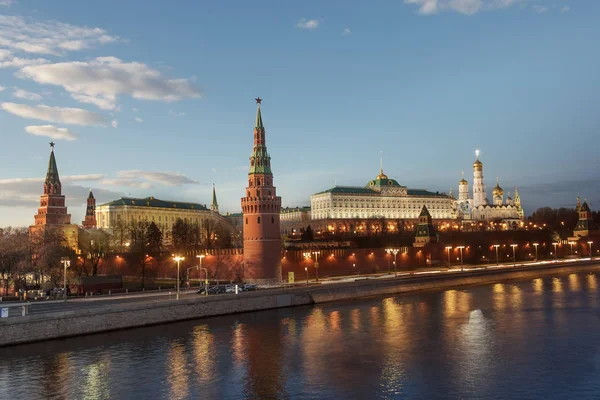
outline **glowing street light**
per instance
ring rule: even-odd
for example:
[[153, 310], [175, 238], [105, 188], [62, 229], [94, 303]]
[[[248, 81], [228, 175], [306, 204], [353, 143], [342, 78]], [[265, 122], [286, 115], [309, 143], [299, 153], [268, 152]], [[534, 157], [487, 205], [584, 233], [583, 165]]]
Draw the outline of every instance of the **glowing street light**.
[[308, 288], [308, 267], [305, 267], [306, 281], [306, 285]]
[[[400, 250], [397, 248], [389, 248], [385, 251], [394, 255], [394, 269], [395, 277], [397, 277], [397, 255]], [[354, 264], [353, 265], [354, 267]]]
[[571, 255], [573, 255], [573, 245], [576, 243], [572, 241], [569, 242], [569, 243], [571, 247]]
[[501, 246], [498, 244], [493, 245], [494, 249], [495, 247], [496, 257], [497, 265], [499, 265], [498, 248]]
[[68, 257], [62, 257], [61, 260], [62, 265], [63, 263], [64, 269], [64, 289], [63, 287], [64, 292], [63, 295], [65, 303], [67, 300], [67, 279], [66, 274], [67, 272], [67, 268], [70, 267], [70, 261]]
[[510, 246], [512, 247], [513, 253], [513, 263], [515, 267], [516, 265], [516, 247], [519, 245], [515, 244], [511, 244]]
[[539, 261], [538, 260], [538, 249], [539, 243], [533, 243], [533, 245], [535, 249], [535, 262]]
[[593, 260], [593, 241], [589, 241], [587, 242], [590, 248], [589, 250], [590, 256], [590, 260]]
[[558, 243], [557, 242], [553, 242], [552, 245], [554, 246], [555, 260], [557, 263], [557, 247]]
[[451, 264], [450, 255], [450, 251], [452, 248], [452, 246], [446, 246], [445, 249], [447, 251], [448, 255], [448, 265], [450, 269]]
[[318, 273], [319, 264], [318, 263], [318, 256], [320, 253], [320, 251], [312, 251], [312, 255], [313, 253], [315, 256], [315, 262], [314, 267], [315, 265], [316, 282], [320, 281], [319, 280]]
[[458, 248], [460, 251], [460, 256], [461, 268], [461, 272], [464, 271], [463, 258], [463, 248], [464, 250], [465, 246], [457, 246], [457, 250]]
[[[199, 259], [199, 263], [198, 270], [204, 270], [205, 272], [205, 295], [208, 295], [208, 271], [207, 269], [202, 267], [202, 260], [207, 256], [202, 254], [200, 255], [196, 255], [196, 259], [197, 257]], [[189, 275], [188, 278], [189, 280]]]
[[175, 256], [174, 259], [177, 263], [177, 276], [176, 299], [179, 300], [180, 292], [180, 261], [182, 261], [186, 258], [179, 256]]

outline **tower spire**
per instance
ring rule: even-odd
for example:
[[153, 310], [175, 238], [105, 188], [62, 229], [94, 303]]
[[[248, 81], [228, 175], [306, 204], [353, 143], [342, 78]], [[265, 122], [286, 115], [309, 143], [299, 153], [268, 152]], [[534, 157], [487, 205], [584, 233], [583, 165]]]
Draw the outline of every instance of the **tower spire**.
[[255, 127], [256, 128], [264, 129], [261, 113], [260, 106], [262, 99], [259, 97], [258, 96], [255, 100], [257, 104], [256, 122]]
[[272, 174], [270, 167], [270, 157], [267, 151], [265, 129], [263, 125], [260, 106], [262, 99], [259, 97], [255, 99], [257, 106], [256, 123], [254, 130], [254, 143], [253, 152], [250, 158], [250, 165], [249, 174], [255, 173]]
[[212, 202], [210, 208], [211, 211], [219, 213], [218, 206], [216, 194], [215, 185], [213, 182], [212, 195]]
[[380, 173], [383, 174], [383, 160], [382, 151], [380, 151]]
[[61, 195], [61, 184], [58, 170], [54, 152], [54, 142], [50, 142], [51, 151], [49, 159], [47, 172], [44, 187], [45, 194], [54, 194]]

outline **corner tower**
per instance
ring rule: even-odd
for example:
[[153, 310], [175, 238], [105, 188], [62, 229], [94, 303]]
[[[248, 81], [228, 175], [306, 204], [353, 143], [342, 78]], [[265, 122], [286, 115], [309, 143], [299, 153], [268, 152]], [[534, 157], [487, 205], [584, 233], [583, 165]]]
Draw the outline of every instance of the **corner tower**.
[[486, 196], [484, 183], [483, 178], [483, 166], [481, 162], [478, 158], [479, 154], [479, 150], [476, 150], [476, 160], [473, 165], [473, 206], [476, 207], [486, 204]]
[[94, 197], [91, 188], [87, 199], [87, 203], [85, 219], [82, 223], [83, 229], [93, 229], [97, 227], [97, 223], [95, 213], [96, 201]]
[[210, 206], [210, 210], [218, 214], [219, 212], [219, 208], [216, 195], [215, 185], [213, 182], [212, 193], [212, 201]]
[[62, 193], [62, 186], [60, 180], [54, 152], [55, 142], [50, 142], [51, 151], [44, 186], [44, 193], [40, 198], [40, 206], [37, 213], [34, 217], [34, 225], [30, 226], [30, 232], [33, 236], [41, 234], [46, 235], [53, 233], [59, 235], [62, 242], [66, 246], [76, 250], [78, 246], [78, 226], [71, 223], [71, 215], [67, 213], [67, 208], [65, 204], [65, 197]]
[[270, 164], [271, 158], [267, 151], [265, 133], [260, 108], [262, 99], [256, 98], [257, 107], [253, 151], [250, 157], [250, 166], [248, 176], [248, 186], [246, 190], [246, 196], [240, 200], [243, 214], [244, 260], [244, 274], [247, 281], [266, 284], [282, 281], [280, 260], [281, 250], [280, 223], [281, 197], [276, 196], [276, 189], [273, 185], [273, 176]]

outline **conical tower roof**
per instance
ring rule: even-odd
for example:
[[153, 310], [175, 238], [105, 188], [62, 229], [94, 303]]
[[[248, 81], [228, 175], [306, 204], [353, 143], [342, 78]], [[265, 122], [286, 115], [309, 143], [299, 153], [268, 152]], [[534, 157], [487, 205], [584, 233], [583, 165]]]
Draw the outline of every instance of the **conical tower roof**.
[[260, 129], [264, 129], [261, 112], [260, 106], [262, 99], [261, 100], [260, 97], [255, 99], [257, 103], [256, 123], [255, 126], [255, 127]]
[[213, 182], [212, 197], [212, 201], [211, 206], [214, 207], [218, 207], [217, 199], [216, 194], [215, 185]]
[[424, 205], [420, 214], [419, 217], [428, 217], [430, 218], [431, 216], [426, 206]]
[[60, 185], [60, 181], [59, 174], [55, 157], [54, 152], [54, 142], [50, 142], [51, 150], [45, 182], [46, 185], [53, 185], [57, 184]]
[[91, 187], [90, 189], [88, 199], [94, 199], [94, 197]]

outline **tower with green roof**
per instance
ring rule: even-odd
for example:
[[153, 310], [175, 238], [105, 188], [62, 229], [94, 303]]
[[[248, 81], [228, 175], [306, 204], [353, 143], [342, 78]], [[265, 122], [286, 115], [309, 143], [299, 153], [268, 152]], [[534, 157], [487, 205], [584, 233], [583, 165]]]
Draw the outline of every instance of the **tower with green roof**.
[[212, 191], [212, 201], [210, 206], [210, 210], [216, 213], [219, 213], [219, 207], [217, 201], [215, 186], [214, 182], [213, 184]]
[[583, 203], [578, 208], [578, 214], [579, 218], [577, 223], [572, 234], [576, 237], [584, 237], [589, 236], [590, 232], [591, 231], [595, 230], [594, 222], [592, 217], [592, 213], [585, 199]]
[[426, 206], [423, 206], [422, 210], [419, 216], [419, 220], [418, 224], [415, 238], [414, 247], [424, 247], [427, 243], [437, 242], [437, 235], [434, 227], [432, 223], [432, 218]]
[[271, 158], [267, 150], [265, 132], [261, 112], [261, 99], [257, 98], [256, 122], [254, 129], [254, 137], [253, 150], [250, 156], [250, 166], [248, 174], [248, 184], [245, 197], [240, 200], [243, 214], [244, 257], [244, 277], [246, 281], [264, 284], [281, 282], [281, 248], [280, 225], [281, 198], [276, 195], [276, 189], [273, 183], [273, 176], [271, 168]]

